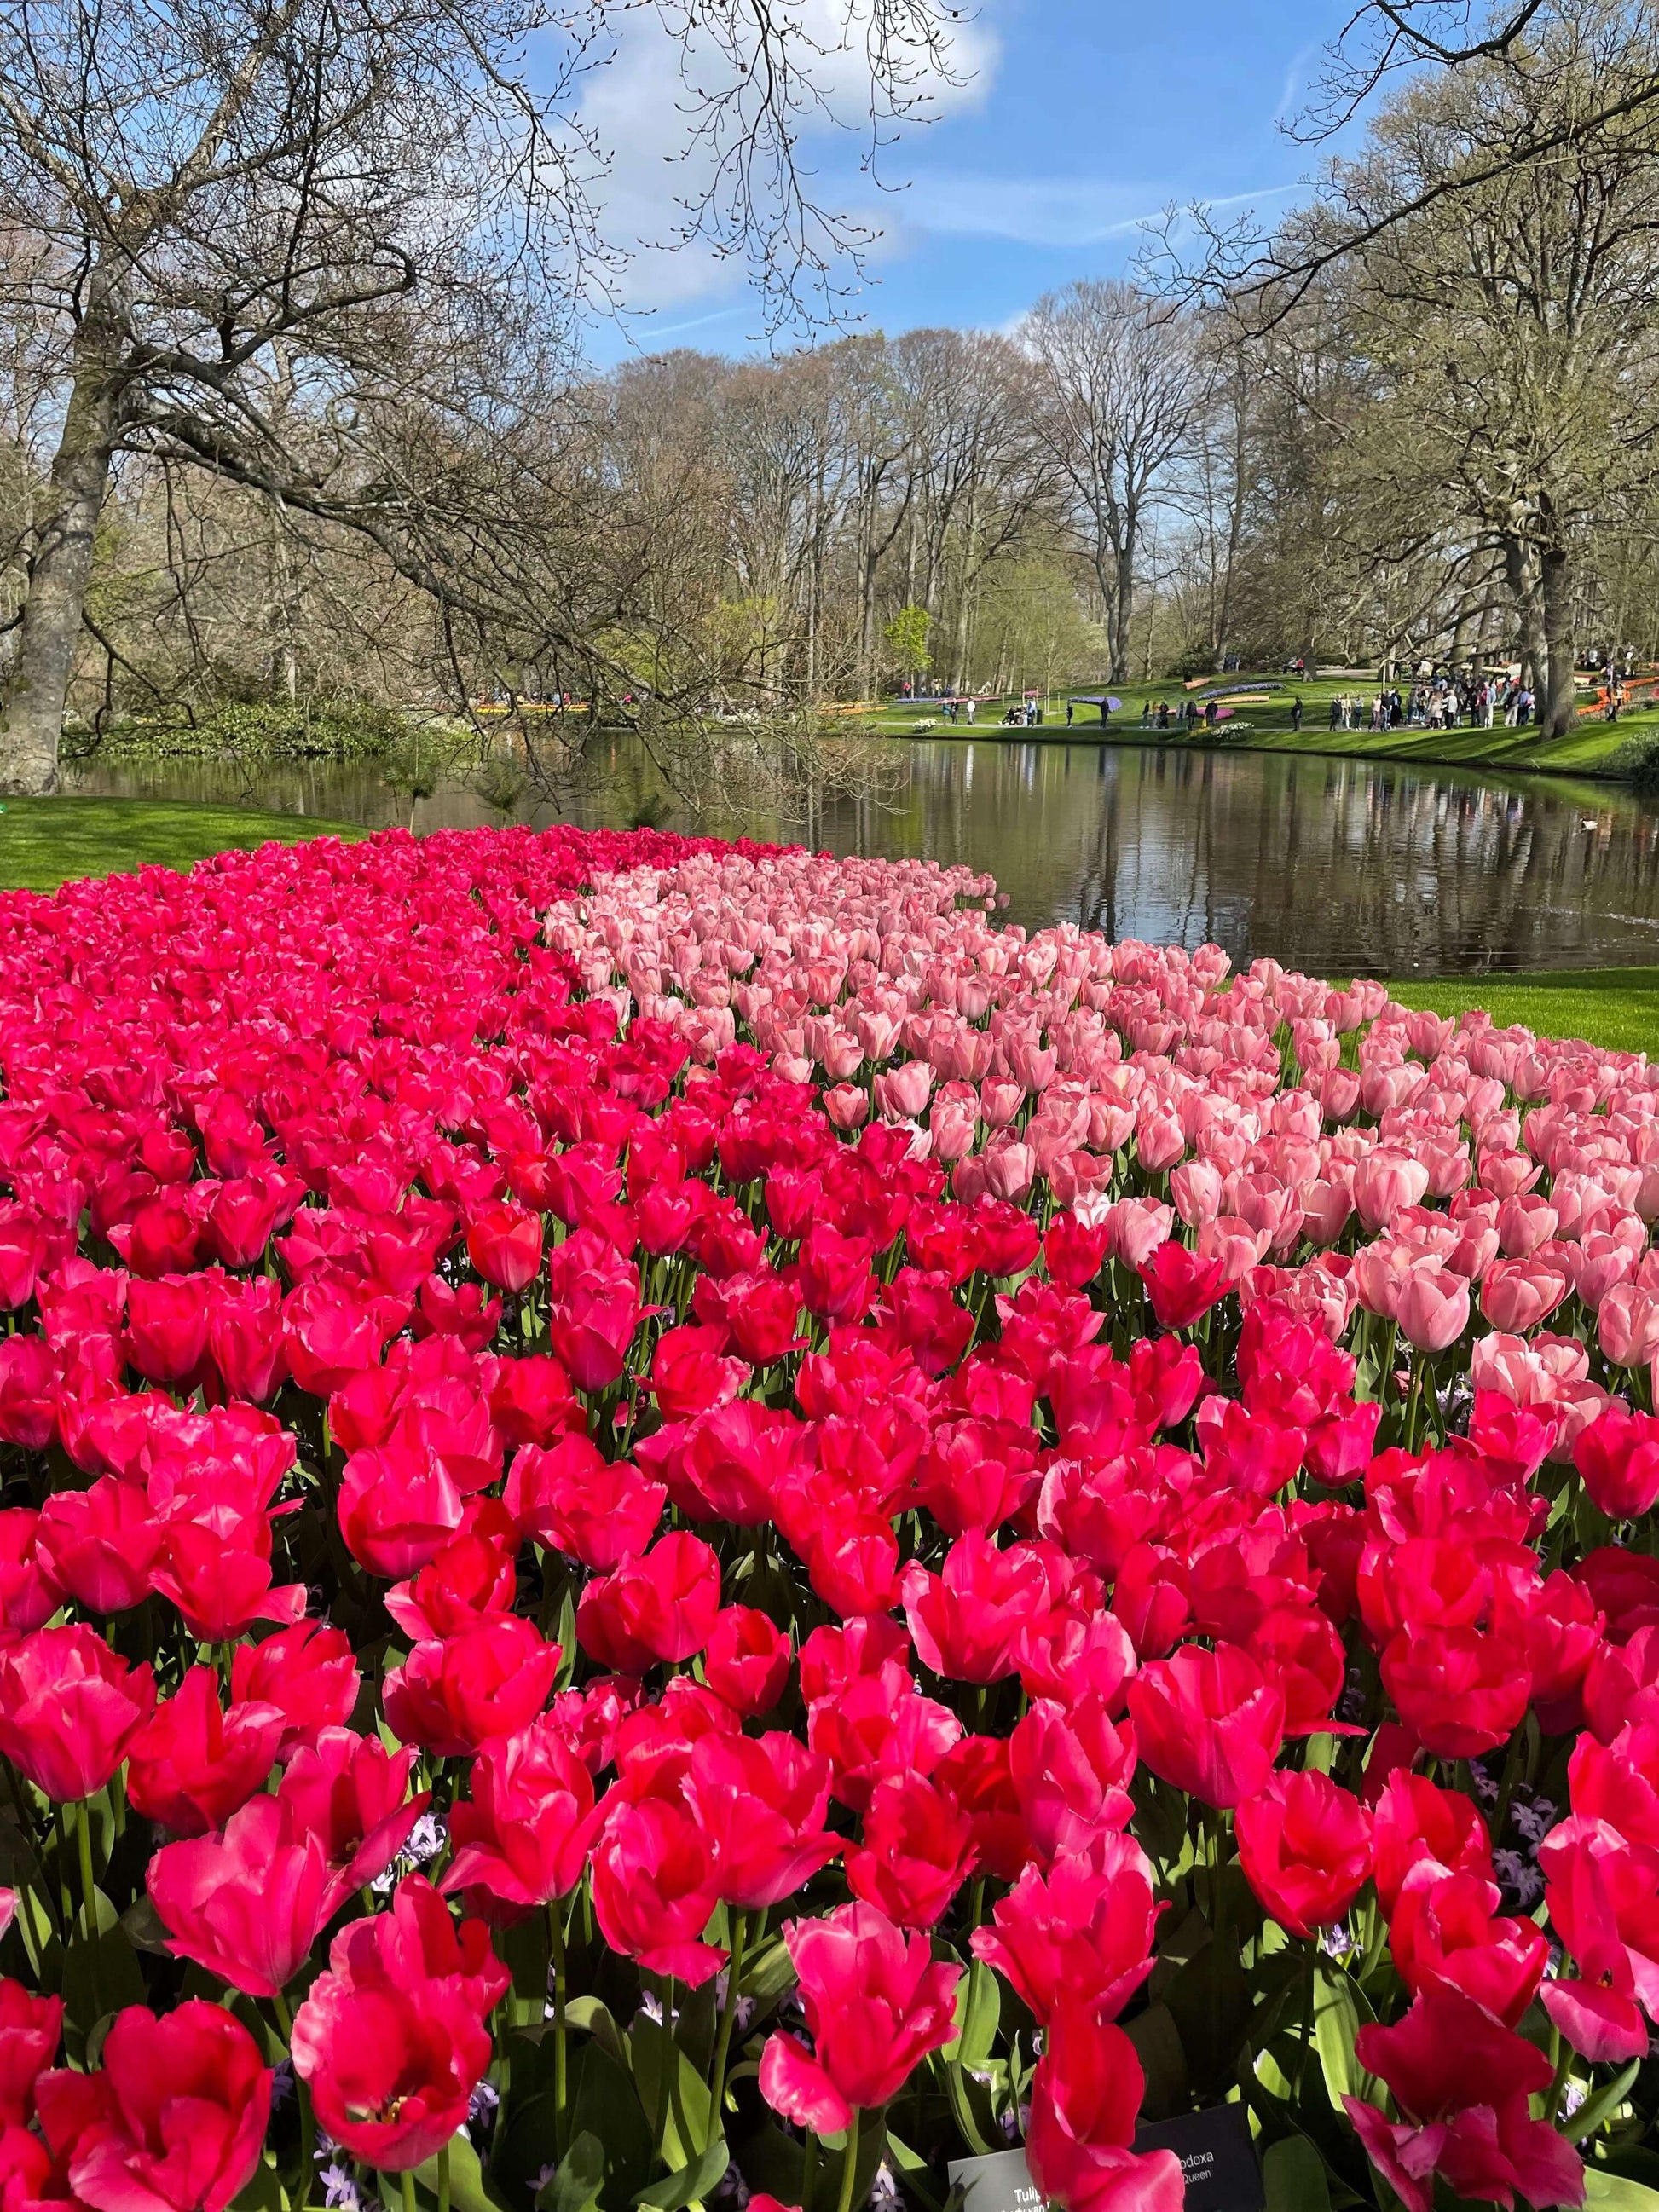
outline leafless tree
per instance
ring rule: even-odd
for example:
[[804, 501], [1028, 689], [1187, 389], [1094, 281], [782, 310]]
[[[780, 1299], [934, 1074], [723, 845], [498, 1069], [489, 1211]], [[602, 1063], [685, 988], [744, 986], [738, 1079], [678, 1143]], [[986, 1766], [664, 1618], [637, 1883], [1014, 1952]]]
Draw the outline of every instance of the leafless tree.
[[[538, 435], [574, 383], [565, 331], [584, 283], [613, 276], [592, 209], [605, 153], [581, 125], [575, 87], [630, 8], [628, 0], [585, 0], [559, 14], [522, 0], [0, 0], [0, 234], [7, 242], [0, 306], [40, 371], [54, 448], [15, 535], [16, 636], [0, 746], [0, 789], [50, 789], [101, 512], [119, 470], [145, 462], [205, 471], [259, 492], [279, 509], [359, 532], [406, 581], [434, 597], [452, 641], [503, 617], [520, 655], [598, 667], [595, 632], [568, 612], [582, 592], [544, 589], [561, 562], [532, 537], [572, 495], [544, 467], [562, 440]], [[647, 20], [682, 44], [689, 75], [685, 125], [702, 161], [682, 227], [750, 258], [780, 316], [860, 241], [812, 193], [793, 161], [801, 121], [825, 103], [833, 53], [806, 38], [793, 15], [744, 0], [655, 0]], [[941, 69], [949, 10], [929, 0], [847, 0], [846, 30], [867, 49], [873, 137], [916, 106]], [[530, 39], [563, 54], [551, 91], [533, 90], [525, 56]], [[610, 579], [591, 592], [594, 616], [617, 612]]]
[[1106, 613], [1114, 680], [1127, 678], [1137, 556], [1150, 512], [1169, 487], [1171, 473], [1189, 452], [1206, 387], [1190, 319], [1127, 283], [1088, 280], [1042, 299], [1022, 324], [1018, 339], [1029, 360], [1036, 417], [1055, 468], [1066, 485]]

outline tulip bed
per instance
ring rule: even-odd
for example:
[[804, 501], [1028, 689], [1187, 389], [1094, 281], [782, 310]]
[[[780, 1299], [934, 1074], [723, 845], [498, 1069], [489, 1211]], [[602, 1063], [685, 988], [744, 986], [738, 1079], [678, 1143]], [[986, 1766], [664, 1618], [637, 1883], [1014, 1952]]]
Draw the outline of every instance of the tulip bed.
[[951, 2160], [1023, 2145], [1037, 2191], [1060, 2206], [1175, 2212], [1182, 2169], [1137, 2127], [1233, 2100], [1249, 2109], [1273, 2208], [1644, 2201], [1659, 2083], [1659, 1424], [1650, 1409], [1659, 1331], [1659, 1073], [1643, 1060], [1391, 1006], [1386, 993], [1079, 933], [999, 928], [993, 884], [963, 870], [560, 830], [328, 842], [0, 901], [0, 2212], [53, 2201], [123, 2212], [328, 2206], [672, 2212], [702, 2203], [946, 2212]]

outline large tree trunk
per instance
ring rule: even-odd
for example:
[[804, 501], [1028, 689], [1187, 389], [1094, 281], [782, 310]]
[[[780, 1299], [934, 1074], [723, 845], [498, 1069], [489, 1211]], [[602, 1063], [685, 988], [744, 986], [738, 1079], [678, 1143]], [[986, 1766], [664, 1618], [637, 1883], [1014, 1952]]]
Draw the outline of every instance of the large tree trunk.
[[1517, 617], [1518, 641], [1523, 682], [1528, 680], [1540, 695], [1539, 720], [1542, 720], [1542, 695], [1546, 687], [1547, 660], [1540, 609], [1540, 594], [1528, 547], [1517, 537], [1506, 534], [1503, 539], [1505, 582]]
[[1553, 546], [1541, 553], [1540, 564], [1544, 657], [1540, 677], [1538, 719], [1543, 736], [1554, 739], [1566, 734], [1576, 724], [1575, 659], [1572, 615], [1573, 582], [1569, 556], [1565, 547]]
[[1132, 532], [1117, 556], [1109, 634], [1110, 679], [1120, 684], [1130, 681], [1131, 634], [1134, 581], [1133, 538]]
[[52, 472], [50, 501], [33, 556], [13, 681], [0, 731], [0, 793], [46, 794], [57, 787], [59, 744], [66, 699], [80, 633], [98, 522], [107, 488], [121, 403], [116, 352], [109, 329], [94, 303], [76, 336], [74, 382]]

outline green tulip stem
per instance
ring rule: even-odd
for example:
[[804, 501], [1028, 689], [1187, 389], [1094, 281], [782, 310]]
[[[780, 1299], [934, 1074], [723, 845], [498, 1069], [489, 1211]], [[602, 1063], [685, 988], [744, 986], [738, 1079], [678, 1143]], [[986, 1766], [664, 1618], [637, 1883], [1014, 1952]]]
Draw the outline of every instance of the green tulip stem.
[[451, 2151], [449, 2143], [446, 2142], [438, 2154], [437, 2169], [438, 2212], [449, 2212], [451, 2196]]
[[[564, 1901], [556, 1898], [550, 1902], [549, 1913], [553, 1988], [554, 2026], [554, 2145], [556, 2159], [564, 2155], [568, 2089], [567, 1963]], [[446, 2185], [441, 2212], [447, 2212], [447, 2189]], [[443, 2180], [447, 2183], [447, 2163], [443, 2170]]]
[[859, 2115], [855, 2110], [848, 2125], [843, 2158], [837, 2212], [852, 2212], [860, 2142]]
[[66, 1946], [71, 1939], [74, 1929], [75, 1911], [69, 1865], [69, 1838], [64, 1806], [59, 1802], [52, 1807], [51, 1815], [56, 1843], [56, 1881], [58, 1892], [58, 1915], [60, 1934]]
[[412, 2168], [404, 2167], [400, 2177], [401, 2185], [402, 2212], [416, 2212], [416, 2205], [414, 2172]]
[[93, 1863], [90, 1823], [90, 1801], [83, 1798], [78, 1808], [77, 1831], [84, 1929], [89, 1939], [96, 1930], [96, 1915], [94, 1904], [95, 1881]]
[[747, 1914], [738, 1908], [732, 1915], [726, 2000], [721, 2010], [712, 2065], [710, 2115], [707, 2148], [723, 2130], [722, 2107], [732, 2030], [739, 2000], [739, 1988], [747, 1938]]
[[663, 2157], [670, 2109], [673, 2074], [678, 2050], [673, 2036], [674, 1981], [671, 1975], [665, 1979], [661, 2001], [663, 2039], [653, 2138], [653, 2149], [658, 2158]]
[[819, 2151], [819, 2142], [817, 2135], [809, 2133], [805, 2141], [804, 2158], [801, 2212], [812, 2212], [813, 2187]]
[[1292, 2094], [1292, 2103], [1299, 2106], [1302, 2098], [1310, 2051], [1315, 2039], [1318, 1989], [1317, 1969], [1320, 1946], [1317, 1934], [1307, 1940], [1301, 2044], [1297, 2056]]

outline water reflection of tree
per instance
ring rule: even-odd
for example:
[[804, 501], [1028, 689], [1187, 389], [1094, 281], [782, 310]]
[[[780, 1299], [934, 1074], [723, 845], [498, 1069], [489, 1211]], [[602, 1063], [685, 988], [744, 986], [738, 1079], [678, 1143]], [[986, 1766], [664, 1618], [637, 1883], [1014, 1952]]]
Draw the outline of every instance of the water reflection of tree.
[[[670, 814], [670, 825], [800, 841], [817, 849], [922, 856], [992, 871], [1012, 898], [1008, 917], [1032, 927], [1067, 918], [1109, 935], [1220, 941], [1240, 963], [1263, 953], [1315, 973], [1406, 972], [1570, 962], [1596, 965], [1659, 954], [1659, 819], [1622, 794], [1557, 783], [1503, 787], [1375, 763], [1095, 744], [1021, 746], [986, 738], [910, 748], [910, 790], [890, 809], [819, 785], [797, 815], [723, 804], [696, 821]], [[627, 826], [660, 789], [641, 747], [622, 733], [585, 763], [555, 805], [536, 805], [526, 819]], [[386, 794], [364, 772], [325, 767], [296, 774], [282, 802], [308, 813], [378, 825], [391, 818]], [[135, 795], [214, 799], [210, 763], [183, 763], [163, 781], [135, 769], [119, 785]], [[465, 827], [490, 817], [475, 793], [455, 787], [420, 804], [418, 827]], [[110, 770], [83, 787], [117, 790]]]

